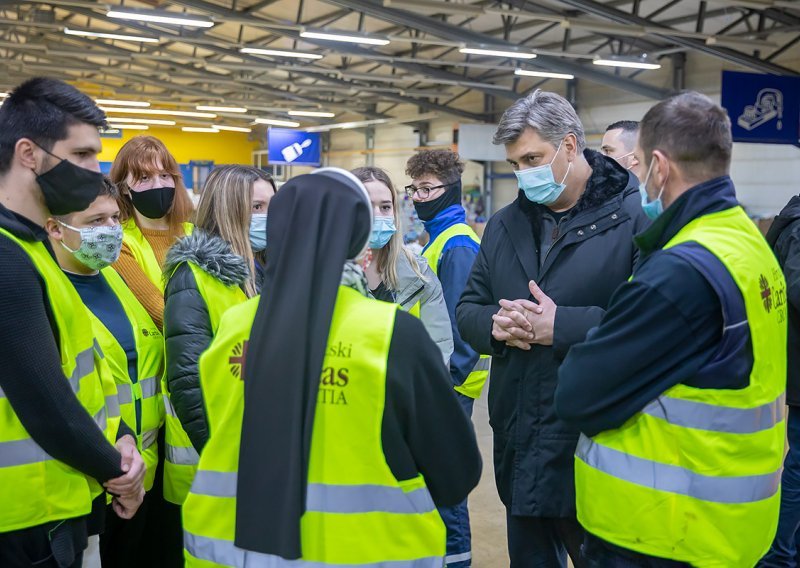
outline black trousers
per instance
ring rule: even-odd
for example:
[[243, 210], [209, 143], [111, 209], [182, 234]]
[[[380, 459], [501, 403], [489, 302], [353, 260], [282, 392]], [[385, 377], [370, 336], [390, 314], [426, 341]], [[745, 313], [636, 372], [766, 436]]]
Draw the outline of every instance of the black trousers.
[[47, 523], [33, 527], [4, 533], [0, 533], [0, 566], [4, 568], [81, 568], [84, 551], [88, 543], [86, 517]]
[[546, 518], [511, 515], [507, 510], [507, 528], [510, 568], [566, 568], [568, 554], [576, 568], [584, 568], [580, 552], [585, 532], [575, 518]]
[[618, 547], [604, 541], [586, 532], [583, 549], [583, 553], [587, 568], [691, 568], [689, 564], [682, 562], [645, 555]]

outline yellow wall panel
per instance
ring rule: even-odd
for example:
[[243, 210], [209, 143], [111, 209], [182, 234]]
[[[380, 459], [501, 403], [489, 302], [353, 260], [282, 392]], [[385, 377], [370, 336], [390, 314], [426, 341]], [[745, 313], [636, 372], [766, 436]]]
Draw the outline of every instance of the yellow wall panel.
[[132, 130], [123, 130], [123, 138], [102, 138], [102, 151], [99, 157], [100, 162], [113, 162], [119, 150], [128, 140], [138, 135], [152, 135], [163, 141], [178, 163], [185, 164], [193, 160], [212, 160], [216, 165], [225, 164], [243, 164], [248, 165], [252, 164], [251, 152], [259, 148], [258, 142], [248, 140], [248, 134], [235, 132], [203, 133], [184, 132], [177, 128], [157, 128], [151, 127], [148, 131]]

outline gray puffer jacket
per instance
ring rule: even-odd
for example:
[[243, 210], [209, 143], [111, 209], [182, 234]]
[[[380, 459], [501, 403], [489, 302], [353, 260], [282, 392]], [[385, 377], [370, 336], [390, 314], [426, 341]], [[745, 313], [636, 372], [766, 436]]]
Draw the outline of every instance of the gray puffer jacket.
[[228, 286], [242, 286], [249, 276], [250, 272], [245, 260], [233, 252], [229, 243], [220, 237], [197, 229], [192, 234], [177, 241], [167, 253], [164, 270], [168, 278], [165, 291], [164, 335], [166, 344], [167, 378], [171, 401], [177, 416], [196, 450], [200, 452], [208, 438], [209, 432], [199, 377], [198, 364], [200, 356], [210, 345], [214, 334], [208, 307], [198, 288], [198, 282], [189, 264], [193, 264], [203, 271], [198, 276], [213, 278]]
[[430, 336], [437, 345], [442, 353], [446, 367], [454, 349], [451, 325], [440, 282], [423, 257], [414, 255], [424, 279], [419, 276], [413, 269], [407, 255], [401, 253], [398, 257], [397, 269], [398, 279], [398, 291], [385, 290], [377, 295], [377, 299], [397, 303], [403, 311], [409, 312], [417, 303], [420, 303], [419, 317]]

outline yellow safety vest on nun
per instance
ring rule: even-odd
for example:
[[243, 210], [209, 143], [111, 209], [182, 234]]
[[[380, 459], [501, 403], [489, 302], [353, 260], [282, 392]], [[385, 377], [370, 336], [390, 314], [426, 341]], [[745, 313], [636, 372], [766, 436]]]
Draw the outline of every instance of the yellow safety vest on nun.
[[[129, 321], [136, 345], [137, 357], [137, 382], [133, 383], [129, 375], [127, 355], [115, 337], [96, 316], [90, 312], [97, 339], [103, 350], [117, 386], [117, 393], [122, 419], [136, 434], [138, 447], [147, 468], [144, 484], [145, 490], [150, 490], [153, 484], [158, 463], [157, 436], [164, 419], [164, 409], [160, 394], [161, 381], [164, 371], [164, 346], [163, 337], [147, 312], [113, 268], [108, 267], [101, 270], [101, 274], [119, 300]], [[140, 405], [140, 419], [137, 420], [136, 405]]]
[[[776, 260], [760, 233], [739, 206], [693, 220], [664, 247], [689, 244], [672, 250], [702, 273], [720, 296], [725, 324], [719, 350], [712, 361], [724, 373], [725, 361], [750, 348], [754, 362], [746, 389], [702, 389], [680, 384], [666, 391], [618, 429], [603, 432], [593, 438], [581, 437], [576, 453], [575, 476], [579, 522], [591, 533], [608, 542], [647, 555], [683, 561], [697, 567], [753, 567], [770, 546], [776, 531], [780, 501], [779, 489], [785, 436], [784, 405], [787, 330], [785, 281]], [[729, 301], [725, 286], [731, 277], [741, 295]]]
[[[199, 457], [181, 423], [170, 400], [170, 393], [165, 374], [162, 383], [163, 396], [166, 415], [164, 485], [164, 496], [166, 500], [175, 504], [182, 504], [186, 498], [197, 468]], [[247, 298], [244, 292], [236, 285], [225, 285], [221, 281], [210, 275], [193, 263], [187, 263], [193, 274], [198, 290], [205, 302], [209, 315], [212, 332], [216, 336], [223, 313], [231, 307], [244, 302]], [[204, 400], [208, 403], [208, 398], [204, 396]]]
[[[99, 483], [47, 454], [30, 436], [19, 420], [10, 403], [0, 390], [0, 507], [0, 533], [36, 526], [47, 522], [82, 516], [90, 513], [92, 500], [104, 491]], [[115, 441], [119, 425], [119, 412], [113, 380], [103, 358], [102, 351], [96, 343], [88, 312], [75, 289], [43, 243], [22, 240], [1, 228], [0, 233], [16, 243], [29, 257], [43, 280], [57, 329], [62, 371], [77, 399], [102, 430], [111, 444]]]
[[[480, 239], [470, 226], [464, 223], [457, 223], [444, 231], [432, 242], [426, 247], [422, 254], [428, 262], [433, 272], [438, 276], [438, 267], [442, 254], [447, 243], [452, 237], [465, 236], [480, 245]], [[475, 399], [479, 398], [489, 374], [491, 362], [491, 357], [487, 355], [481, 355], [475, 366], [462, 385], [456, 386], [455, 390], [466, 396]], [[410, 313], [419, 317], [419, 307], [414, 305]]]
[[422, 477], [400, 482], [393, 476], [382, 450], [381, 434], [385, 395], [387, 362], [397, 305], [366, 299], [352, 289], [342, 287], [339, 291], [329, 337], [330, 349], [324, 359], [310, 451], [306, 511], [301, 520], [302, 560], [287, 561], [275, 556], [243, 551], [235, 546], [236, 492], [244, 398], [242, 371], [250, 330], [259, 302], [254, 298], [226, 312], [216, 339], [201, 358], [201, 382], [207, 396], [210, 439], [201, 457], [199, 470], [183, 508], [184, 541], [187, 567], [226, 567], [316, 568], [352, 566], [365, 567], [442, 568], [447, 534]]

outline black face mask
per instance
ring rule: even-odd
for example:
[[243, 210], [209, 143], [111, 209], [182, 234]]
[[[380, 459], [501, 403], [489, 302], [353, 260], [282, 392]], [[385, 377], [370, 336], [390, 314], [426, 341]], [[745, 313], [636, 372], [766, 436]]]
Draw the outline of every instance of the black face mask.
[[42, 193], [47, 208], [52, 215], [59, 216], [85, 210], [98, 196], [103, 186], [103, 177], [102, 173], [89, 170], [76, 165], [66, 159], [62, 159], [39, 146], [42, 150], [61, 161], [57, 165], [46, 172], [37, 175], [36, 180]]
[[461, 180], [450, 184], [443, 194], [434, 200], [426, 202], [414, 202], [414, 207], [420, 220], [425, 221], [433, 220], [437, 216], [444, 210], [453, 205], [461, 203]]
[[169, 211], [173, 204], [175, 193], [175, 187], [163, 187], [140, 191], [129, 190], [132, 202], [137, 211], [145, 217], [152, 219], [159, 219], [164, 217]]

